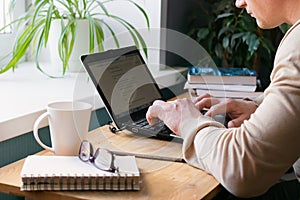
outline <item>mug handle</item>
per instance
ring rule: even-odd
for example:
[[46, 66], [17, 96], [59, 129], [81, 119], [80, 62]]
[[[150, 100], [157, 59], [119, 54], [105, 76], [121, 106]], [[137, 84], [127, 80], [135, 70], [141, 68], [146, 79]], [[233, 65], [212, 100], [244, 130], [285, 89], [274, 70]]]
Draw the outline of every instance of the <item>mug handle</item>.
[[38, 133], [38, 129], [39, 125], [41, 122], [43, 120], [50, 115], [48, 114], [50, 113], [46, 112], [44, 113], [38, 117], [39, 118], [35, 121], [34, 126], [33, 132], [35, 140], [45, 149], [47, 149], [53, 152], [54, 152], [54, 148], [52, 146], [52, 148], [44, 144], [40, 139]]

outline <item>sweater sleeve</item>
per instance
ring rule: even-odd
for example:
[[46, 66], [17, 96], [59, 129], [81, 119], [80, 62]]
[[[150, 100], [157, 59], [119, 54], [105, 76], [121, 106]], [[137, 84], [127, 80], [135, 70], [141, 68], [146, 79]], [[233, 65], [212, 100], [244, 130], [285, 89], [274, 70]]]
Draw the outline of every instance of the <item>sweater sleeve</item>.
[[[264, 94], [264, 99], [261, 103], [256, 112], [252, 114], [249, 120], [245, 120], [241, 127], [227, 129], [207, 118], [191, 120], [191, 123], [182, 125], [181, 134], [184, 140], [183, 147], [184, 158], [189, 164], [204, 170], [214, 176], [227, 190], [236, 195], [242, 197], [250, 197], [259, 195], [265, 192], [297, 161], [300, 156], [300, 125], [299, 121], [300, 111], [300, 51], [299, 46], [294, 43], [300, 44], [300, 25], [295, 25], [287, 34], [283, 40], [277, 52], [271, 77], [271, 84]], [[294, 165], [297, 169], [300, 165]]]

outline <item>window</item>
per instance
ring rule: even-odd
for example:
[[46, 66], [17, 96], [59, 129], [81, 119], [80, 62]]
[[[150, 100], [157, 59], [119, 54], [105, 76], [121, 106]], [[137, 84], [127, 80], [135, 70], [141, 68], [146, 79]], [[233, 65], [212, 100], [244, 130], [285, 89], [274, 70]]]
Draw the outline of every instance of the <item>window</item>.
[[[78, 99], [78, 94], [74, 96], [74, 85], [76, 88], [81, 80], [75, 84], [74, 81], [78, 80], [77, 74], [72, 73], [64, 79], [50, 79], [42, 74], [37, 70], [32, 62], [25, 62], [13, 73], [0, 74], [0, 90], [1, 94], [7, 94], [1, 96], [1, 101], [0, 108], [1, 112], [0, 119], [0, 128], [1, 132], [0, 137], [0, 142], [7, 139], [32, 131], [32, 125], [36, 119], [38, 110], [41, 114], [47, 102], [54, 101], [58, 99], [72, 100], [76, 96]], [[158, 28], [160, 25], [160, 0], [156, 1], [134, 0], [135, 1], [144, 1], [144, 5], [147, 9], [151, 24], [153, 28], [154, 32], [150, 34], [147, 29], [147, 34], [145, 38], [151, 45], [148, 47], [152, 50], [149, 54], [149, 62], [153, 68], [152, 72], [159, 85], [163, 87], [169, 87], [179, 83], [183, 79], [175, 71], [165, 70], [159, 72], [157, 64], [159, 60], [157, 53], [159, 42], [160, 39], [154, 40], [153, 34], [157, 34], [158, 39], [160, 35], [156, 33]], [[0, 58], [7, 54], [12, 48], [15, 36], [15, 31], [13, 26], [11, 32], [12, 33], [0, 34]], [[25, 6], [32, 2], [31, 0], [15, 0], [16, 3], [14, 12], [11, 21], [24, 14]], [[89, 95], [90, 92], [94, 92], [94, 87], [90, 88], [87, 86], [83, 86], [88, 88], [80, 95]], [[103, 106], [100, 100], [94, 99], [96, 108]], [[10, 1], [8, 0], [0, 0], [0, 18], [2, 18], [2, 10], [3, 6], [2, 1]], [[80, 75], [86, 84], [91, 84], [90, 82], [86, 82], [84, 75]], [[19, 126], [11, 126], [11, 124], [19, 124]], [[124, 9], [124, 14], [128, 14]], [[132, 22], [136, 22], [134, 17]], [[47, 60], [46, 56], [43, 61]], [[80, 90], [82, 87], [80, 84]]]
[[[25, 11], [25, 1], [15, 1], [15, 6], [13, 12], [9, 12], [10, 6], [10, 1], [12, 0], [0, 0], [0, 27], [3, 28], [5, 24], [9, 24], [9, 22], [23, 15]], [[6, 63], [9, 59], [9, 57], [7, 57], [8, 53], [11, 52], [15, 38], [16, 34], [14, 30], [14, 26], [10, 27], [9, 27], [4, 30], [0, 32], [0, 57], [1, 61], [0, 64]]]
[[[11, 22], [11, 15], [9, 11], [10, 4], [9, 6], [10, 1], [8, 0], [0, 0], [0, 26], [1, 28], [5, 26]], [[0, 34], [4, 34], [13, 32], [12, 31], [12, 29], [10, 26], [4, 29], [5, 30], [0, 31]]]

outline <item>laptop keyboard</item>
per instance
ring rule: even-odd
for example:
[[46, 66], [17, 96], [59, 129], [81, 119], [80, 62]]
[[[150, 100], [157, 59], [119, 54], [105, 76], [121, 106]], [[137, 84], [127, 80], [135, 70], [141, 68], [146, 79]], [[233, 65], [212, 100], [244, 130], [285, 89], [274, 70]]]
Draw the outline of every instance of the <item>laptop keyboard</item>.
[[146, 119], [144, 119], [135, 122], [130, 126], [126, 128], [128, 129], [134, 133], [136, 133], [141, 134], [145, 136], [152, 137], [165, 140], [169, 140], [170, 141], [176, 139], [176, 141], [182, 142], [182, 139], [174, 134], [163, 122], [164, 121], [159, 121], [155, 124], [151, 126]]
[[145, 119], [138, 121], [134, 123], [134, 125], [142, 129], [149, 129], [155, 132], [162, 132], [162, 131], [166, 133], [167, 134], [171, 134], [171, 131], [167, 128], [163, 122], [164, 121], [160, 121], [155, 124], [151, 126], [146, 119]]

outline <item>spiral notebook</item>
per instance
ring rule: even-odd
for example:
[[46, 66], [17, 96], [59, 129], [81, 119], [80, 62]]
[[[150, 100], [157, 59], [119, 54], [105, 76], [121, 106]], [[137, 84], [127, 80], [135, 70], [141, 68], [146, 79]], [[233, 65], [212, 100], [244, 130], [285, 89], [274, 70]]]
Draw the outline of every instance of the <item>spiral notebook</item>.
[[53, 190], [140, 190], [140, 174], [134, 156], [116, 156], [115, 161], [115, 166], [120, 168], [118, 173], [113, 173], [100, 170], [95, 167], [90, 163], [82, 162], [77, 156], [41, 156], [34, 155], [26, 157], [21, 173], [21, 177], [22, 181], [21, 190], [26, 191]]

